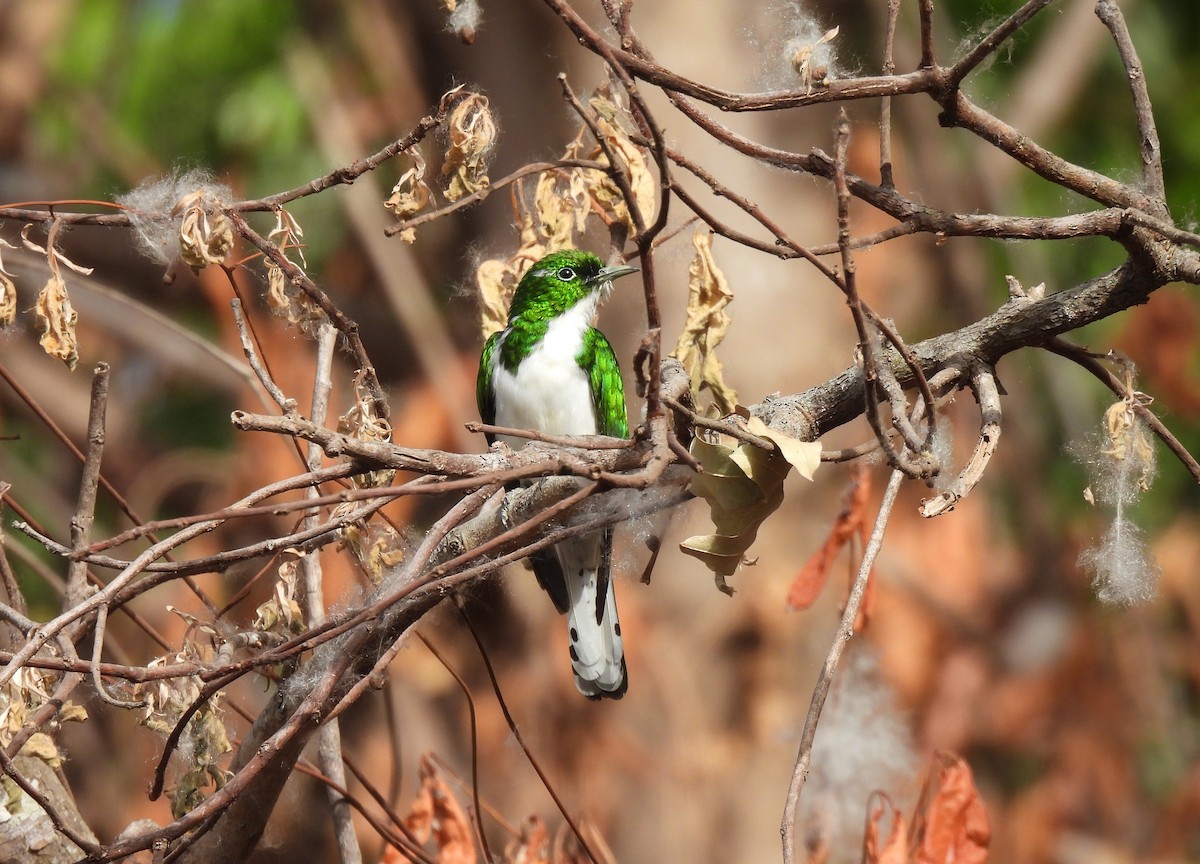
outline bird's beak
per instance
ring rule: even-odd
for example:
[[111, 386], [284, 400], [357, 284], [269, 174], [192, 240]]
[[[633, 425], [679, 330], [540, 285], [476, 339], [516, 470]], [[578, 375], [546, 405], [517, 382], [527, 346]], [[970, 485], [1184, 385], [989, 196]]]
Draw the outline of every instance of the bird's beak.
[[611, 281], [623, 276], [638, 272], [639, 268], [628, 265], [619, 265], [615, 266], [607, 267], [601, 269], [598, 275], [600, 281]]

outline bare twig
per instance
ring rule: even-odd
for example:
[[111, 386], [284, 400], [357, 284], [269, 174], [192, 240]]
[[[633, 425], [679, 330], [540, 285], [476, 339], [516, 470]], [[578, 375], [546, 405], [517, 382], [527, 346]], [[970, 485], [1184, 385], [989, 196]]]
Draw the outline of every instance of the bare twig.
[[1169, 221], [1170, 217], [1166, 206], [1161, 147], [1142, 66], [1119, 5], [1111, 0], [1097, 0], [1095, 13], [1110, 31], [1125, 69], [1135, 111], [1135, 118], [1139, 134], [1140, 153], [1142, 162], [1142, 186], [1149, 195], [1156, 199], [1159, 205], [1152, 213]]
[[[99, 485], [100, 469], [105, 440], [105, 421], [109, 376], [109, 367], [107, 363], [99, 363], [94, 370], [91, 392], [87, 433], [87, 444], [76, 509], [71, 521], [71, 541], [73, 553], [78, 556], [89, 545]], [[81, 602], [85, 598], [88, 587], [86, 562], [73, 557], [68, 567], [66, 593], [64, 599], [64, 611]]]
[[796, 864], [795, 837], [797, 810], [802, 789], [808, 773], [818, 722], [845, 647], [852, 636], [861, 603], [874, 562], [881, 547], [884, 531], [904, 475], [899, 470], [893, 470], [884, 494], [869, 541], [866, 546], [837, 630], [818, 679], [802, 732], [796, 761], [787, 794], [781, 828], [784, 864]]
[[919, 511], [924, 517], [933, 517], [953, 509], [956, 504], [972, 490], [982, 477], [998, 444], [1001, 432], [1001, 402], [994, 371], [989, 367], [980, 365], [971, 370], [971, 384], [980, 408], [981, 423], [979, 437], [972, 455], [956, 479], [938, 495], [923, 502]]

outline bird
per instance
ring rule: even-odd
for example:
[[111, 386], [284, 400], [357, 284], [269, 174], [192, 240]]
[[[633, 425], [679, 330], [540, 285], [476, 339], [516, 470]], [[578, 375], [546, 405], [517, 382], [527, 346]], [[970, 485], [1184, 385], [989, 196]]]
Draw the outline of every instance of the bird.
[[[481, 420], [488, 425], [536, 431], [556, 436], [597, 435], [628, 438], [628, 423], [623, 384], [616, 354], [606, 337], [594, 325], [597, 308], [612, 290], [613, 280], [638, 271], [629, 265], [606, 266], [596, 254], [569, 249], [550, 253], [533, 265], [518, 282], [510, 305], [506, 327], [487, 338], [481, 354], [476, 393]], [[589, 699], [621, 698], [627, 690], [627, 673], [611, 571], [613, 537], [611, 526], [590, 534], [564, 540], [529, 557], [536, 577], [561, 614], [567, 614], [570, 655], [576, 688]], [[498, 438], [515, 450], [524, 445], [527, 439], [488, 434], [489, 445]]]

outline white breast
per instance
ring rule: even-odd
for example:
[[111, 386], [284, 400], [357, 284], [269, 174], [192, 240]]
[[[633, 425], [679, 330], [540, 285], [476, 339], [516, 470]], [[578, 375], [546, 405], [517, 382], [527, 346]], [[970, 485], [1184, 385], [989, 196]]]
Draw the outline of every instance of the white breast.
[[[501, 344], [494, 353], [495, 425], [534, 430], [556, 435], [595, 435], [598, 429], [587, 375], [578, 367], [576, 359], [582, 347], [583, 332], [589, 327], [595, 304], [584, 301], [552, 321], [545, 336], [513, 374], [498, 362]], [[500, 436], [510, 447], [517, 448], [526, 444], [526, 440]]]

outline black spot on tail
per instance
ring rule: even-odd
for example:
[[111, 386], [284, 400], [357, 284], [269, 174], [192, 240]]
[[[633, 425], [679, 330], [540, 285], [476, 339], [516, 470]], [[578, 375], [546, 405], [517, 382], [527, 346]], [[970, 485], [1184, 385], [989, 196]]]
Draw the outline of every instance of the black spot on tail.
[[579, 658], [576, 650], [574, 645], [569, 645], [569, 651], [570, 657], [573, 662], [578, 662]]
[[571, 627], [569, 633], [570, 631], [570, 638], [572, 642], [577, 642], [579, 638], [576, 628]]
[[614, 632], [617, 637], [621, 637], [621, 627], [619, 621], [614, 623], [613, 628], [614, 628]]

